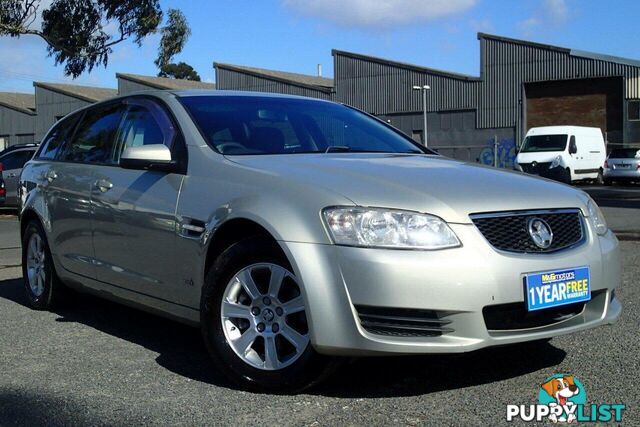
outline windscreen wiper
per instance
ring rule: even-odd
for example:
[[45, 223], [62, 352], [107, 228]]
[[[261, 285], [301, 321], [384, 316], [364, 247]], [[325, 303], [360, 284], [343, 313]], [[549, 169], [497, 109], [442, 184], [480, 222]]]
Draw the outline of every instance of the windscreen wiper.
[[325, 155], [326, 153], [337, 152], [346, 152], [351, 151], [351, 147], [347, 146], [328, 146], [326, 150], [325, 151]]

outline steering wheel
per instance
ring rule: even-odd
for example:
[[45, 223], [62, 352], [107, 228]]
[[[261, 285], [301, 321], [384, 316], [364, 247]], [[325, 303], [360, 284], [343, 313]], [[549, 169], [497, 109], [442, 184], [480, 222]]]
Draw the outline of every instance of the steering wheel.
[[247, 151], [247, 148], [241, 144], [236, 142], [224, 142], [226, 143], [221, 143], [217, 145], [217, 149], [223, 154], [227, 151], [232, 148], [234, 148]]

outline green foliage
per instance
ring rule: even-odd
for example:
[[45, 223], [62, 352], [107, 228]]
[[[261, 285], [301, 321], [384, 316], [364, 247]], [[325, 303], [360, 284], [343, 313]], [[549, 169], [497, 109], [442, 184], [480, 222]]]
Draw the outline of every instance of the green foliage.
[[169, 9], [168, 14], [168, 23], [160, 31], [162, 35], [158, 53], [158, 57], [154, 62], [160, 69], [169, 64], [171, 60], [177, 53], [181, 52], [185, 44], [191, 33], [184, 15], [181, 11], [174, 9]]
[[169, 63], [174, 55], [181, 51], [190, 34], [189, 27], [183, 14], [179, 10], [170, 9], [166, 26], [159, 28], [164, 16], [158, 0], [53, 0], [47, 8], [41, 11], [42, 21], [40, 29], [35, 26], [41, 5], [41, 0], [0, 0], [0, 36], [18, 37], [22, 35], [37, 35], [47, 42], [49, 55], [53, 57], [57, 65], [64, 64], [65, 74], [77, 77], [85, 71], [90, 71], [96, 66], [101, 65], [106, 66], [114, 45], [128, 39], [140, 45], [145, 37], [152, 33], [161, 32], [162, 37], [157, 64], [161, 66]]
[[201, 81], [201, 79], [197, 72], [190, 65], [183, 62], [176, 63], [178, 64], [173, 63], [167, 64], [161, 67], [158, 76], [163, 77], [168, 77], [178, 79], [190, 80], [195, 81]]

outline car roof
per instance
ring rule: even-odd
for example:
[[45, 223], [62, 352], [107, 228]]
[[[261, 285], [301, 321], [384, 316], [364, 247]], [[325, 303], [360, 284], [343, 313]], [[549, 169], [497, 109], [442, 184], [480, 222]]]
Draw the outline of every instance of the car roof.
[[0, 155], [2, 155], [10, 152], [15, 151], [22, 149], [27, 149], [31, 148], [36, 149], [38, 148], [38, 144], [32, 143], [28, 143], [30, 144], [18, 144], [12, 145], [6, 148], [2, 151], [0, 151]]

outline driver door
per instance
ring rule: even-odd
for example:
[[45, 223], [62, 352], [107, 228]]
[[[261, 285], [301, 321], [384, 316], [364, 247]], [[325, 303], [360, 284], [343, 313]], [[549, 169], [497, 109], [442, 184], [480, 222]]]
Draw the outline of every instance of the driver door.
[[123, 117], [108, 165], [98, 167], [95, 171], [95, 183], [91, 197], [93, 209], [93, 242], [96, 260], [96, 272], [98, 280], [142, 294], [175, 301], [181, 284], [177, 274], [179, 270], [175, 264], [176, 228], [176, 206], [183, 175], [158, 171], [124, 169], [119, 166], [119, 159], [125, 148], [153, 144], [166, 144], [170, 149], [179, 138], [176, 126], [164, 108], [155, 101], [147, 97], [125, 99], [127, 107]]

